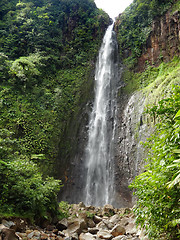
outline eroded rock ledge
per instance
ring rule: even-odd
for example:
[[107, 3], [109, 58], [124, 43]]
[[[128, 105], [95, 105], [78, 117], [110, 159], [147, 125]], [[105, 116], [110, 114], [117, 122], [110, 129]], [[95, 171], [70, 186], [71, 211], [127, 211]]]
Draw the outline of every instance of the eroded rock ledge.
[[173, 12], [169, 11], [163, 16], [155, 20], [152, 25], [152, 30], [150, 35], [145, 45], [141, 56], [138, 60], [138, 71], [143, 71], [145, 67], [147, 62], [152, 65], [158, 66], [162, 61], [167, 62], [171, 60], [175, 55], [179, 55], [180, 53], [179, 49], [180, 37], [180, 13], [179, 11]]

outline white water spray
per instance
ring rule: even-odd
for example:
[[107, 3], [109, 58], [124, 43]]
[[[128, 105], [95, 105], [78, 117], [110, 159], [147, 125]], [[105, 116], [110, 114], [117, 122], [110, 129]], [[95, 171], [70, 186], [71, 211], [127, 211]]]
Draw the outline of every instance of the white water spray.
[[114, 150], [115, 131], [116, 123], [116, 107], [117, 109], [116, 99], [118, 75], [117, 50], [117, 44], [113, 30], [113, 24], [107, 30], [101, 47], [96, 65], [95, 84], [95, 98], [89, 124], [89, 128], [88, 143], [86, 149], [86, 164], [87, 174], [85, 194], [84, 200], [87, 205], [103, 206], [104, 204], [111, 203], [113, 199], [114, 189], [114, 154], [113, 156]]

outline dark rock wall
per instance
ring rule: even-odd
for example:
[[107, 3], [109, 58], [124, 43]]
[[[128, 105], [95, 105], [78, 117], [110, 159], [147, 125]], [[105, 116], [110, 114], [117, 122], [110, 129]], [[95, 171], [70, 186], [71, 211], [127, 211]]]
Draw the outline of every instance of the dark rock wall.
[[70, 203], [79, 203], [82, 199], [82, 190], [85, 186], [85, 176], [83, 160], [84, 156], [84, 150], [87, 143], [87, 134], [88, 136], [87, 128], [89, 120], [89, 115], [91, 111], [92, 102], [94, 97], [94, 71], [95, 73], [94, 65], [92, 65], [92, 69], [87, 75], [86, 85], [83, 86], [82, 92], [80, 100], [78, 109], [74, 113], [71, 118], [69, 123], [67, 125], [60, 143], [59, 149], [60, 149], [57, 161], [58, 176], [57, 177], [61, 179], [64, 186], [61, 190], [59, 194], [59, 200], [67, 201]]

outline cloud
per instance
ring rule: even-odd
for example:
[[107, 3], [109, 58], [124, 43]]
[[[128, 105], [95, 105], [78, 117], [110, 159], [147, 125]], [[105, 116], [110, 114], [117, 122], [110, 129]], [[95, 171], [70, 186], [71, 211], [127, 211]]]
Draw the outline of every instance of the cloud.
[[110, 17], [114, 18], [116, 17], [125, 10], [125, 8], [129, 6], [133, 1], [134, 0], [95, 0], [95, 2], [98, 8], [101, 8], [108, 13]]

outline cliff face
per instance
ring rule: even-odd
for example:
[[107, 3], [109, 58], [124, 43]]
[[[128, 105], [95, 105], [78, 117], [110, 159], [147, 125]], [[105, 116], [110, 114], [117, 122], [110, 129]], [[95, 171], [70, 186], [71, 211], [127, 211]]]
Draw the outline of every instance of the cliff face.
[[[141, 142], [145, 142], [148, 137], [150, 136], [153, 131], [153, 123], [148, 123], [146, 115], [144, 112], [148, 104], [154, 104], [161, 99], [163, 95], [165, 96], [175, 82], [173, 82], [173, 77], [166, 82], [165, 76], [158, 78], [159, 74], [155, 74], [153, 80], [152, 80], [144, 85], [149, 87], [146, 88], [138, 82], [136, 72], [144, 72], [148, 65], [157, 67], [161, 62], [168, 62], [173, 59], [173, 57], [180, 54], [179, 43], [180, 45], [180, 11], [175, 11], [174, 13], [170, 10], [161, 17], [157, 18], [153, 21], [151, 30], [146, 42], [142, 47], [142, 54], [137, 59], [137, 63], [135, 67], [131, 68], [132, 72], [125, 67], [124, 68], [121, 81], [124, 82], [124, 86], [120, 90], [118, 102], [118, 107], [117, 140], [115, 158], [116, 169], [115, 174], [115, 187], [117, 192], [115, 201], [120, 203], [123, 206], [132, 206], [134, 201], [132, 194], [128, 187], [132, 181], [141, 171], [144, 160], [146, 157], [146, 151]], [[130, 58], [132, 55], [132, 51], [128, 48], [122, 48], [124, 49], [119, 49], [121, 54], [121, 60]], [[115, 28], [118, 35], [118, 27], [123, 28], [121, 21], [121, 15], [115, 25]], [[156, 72], [161, 71], [157, 69]]]
[[137, 70], [139, 71], [143, 71], [147, 63], [151, 65], [155, 65], [155, 66], [159, 65], [162, 61], [167, 62], [171, 60], [175, 55], [179, 55], [180, 51], [179, 47], [180, 41], [180, 12], [178, 11], [177, 11], [172, 14], [169, 10], [165, 15], [160, 18], [155, 20], [152, 25], [152, 30], [146, 42], [146, 44], [143, 48], [142, 54], [138, 59], [138, 63]]

